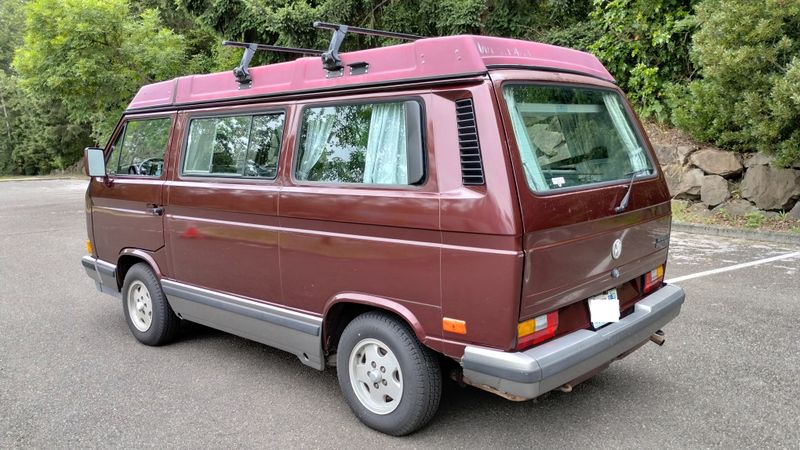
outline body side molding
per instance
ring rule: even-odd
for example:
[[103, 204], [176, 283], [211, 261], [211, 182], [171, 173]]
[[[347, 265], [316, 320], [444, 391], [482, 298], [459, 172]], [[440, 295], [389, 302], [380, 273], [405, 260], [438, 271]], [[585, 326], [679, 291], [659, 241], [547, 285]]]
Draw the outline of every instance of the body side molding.
[[324, 359], [322, 349], [321, 336], [322, 318], [232, 295], [193, 286], [162, 278], [162, 286], [172, 308], [182, 318], [265, 344], [294, 354], [305, 364], [320, 370], [324, 368]]

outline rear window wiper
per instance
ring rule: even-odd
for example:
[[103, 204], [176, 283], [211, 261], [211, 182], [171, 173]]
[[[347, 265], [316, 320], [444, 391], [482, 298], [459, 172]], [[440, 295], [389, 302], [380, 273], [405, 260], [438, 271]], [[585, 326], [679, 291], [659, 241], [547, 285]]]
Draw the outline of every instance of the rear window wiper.
[[643, 169], [632, 172], [624, 175], [630, 176], [630, 181], [626, 193], [622, 199], [619, 205], [614, 208], [614, 213], [619, 213], [624, 212], [628, 205], [633, 184], [635, 179], [639, 176], [646, 173], [649, 174], [652, 170], [648, 168], [649, 169]]

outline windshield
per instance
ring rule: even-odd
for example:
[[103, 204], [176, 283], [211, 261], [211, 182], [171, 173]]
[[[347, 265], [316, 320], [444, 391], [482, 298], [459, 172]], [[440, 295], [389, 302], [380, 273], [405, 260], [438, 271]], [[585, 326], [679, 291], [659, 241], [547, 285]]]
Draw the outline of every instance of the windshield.
[[575, 187], [630, 178], [634, 174], [653, 173], [653, 167], [637, 135], [634, 131], [618, 94], [614, 91], [576, 87], [531, 85], [506, 85], [503, 92], [511, 117], [515, 137], [530, 189], [538, 193], [547, 192], [555, 189]]

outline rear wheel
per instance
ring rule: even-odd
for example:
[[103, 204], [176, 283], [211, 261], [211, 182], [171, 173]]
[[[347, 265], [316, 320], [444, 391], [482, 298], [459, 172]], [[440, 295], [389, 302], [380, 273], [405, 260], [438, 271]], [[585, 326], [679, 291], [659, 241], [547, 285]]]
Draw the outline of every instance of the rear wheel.
[[391, 315], [377, 311], [363, 314], [352, 321], [345, 329], [339, 341], [337, 359], [337, 370], [340, 387], [349, 406], [360, 420], [369, 427], [388, 434], [399, 436], [414, 432], [426, 424], [434, 416], [440, 401], [442, 380], [437, 359], [433, 353], [419, 342], [406, 324]]
[[173, 312], [167, 301], [157, 277], [151, 268], [146, 263], [139, 263], [132, 266], [126, 274], [124, 283], [122, 288], [123, 308], [126, 321], [131, 331], [138, 341], [146, 345], [157, 346], [169, 343], [174, 337], [178, 329], [180, 320]]

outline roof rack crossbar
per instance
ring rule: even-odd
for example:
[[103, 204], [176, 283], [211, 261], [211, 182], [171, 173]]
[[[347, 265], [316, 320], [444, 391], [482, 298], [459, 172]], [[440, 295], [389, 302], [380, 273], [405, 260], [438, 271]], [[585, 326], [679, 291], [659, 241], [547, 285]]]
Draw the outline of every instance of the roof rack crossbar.
[[240, 63], [233, 71], [236, 80], [240, 85], [249, 85], [253, 82], [249, 70], [249, 65], [256, 51], [265, 51], [300, 54], [307, 55], [323, 55], [322, 51], [312, 49], [289, 47], [276, 46], [263, 44], [231, 41], [223, 41], [222, 45], [227, 46], [244, 48], [245, 50]]
[[421, 36], [404, 33], [372, 29], [324, 22], [317, 21], [312, 25], [316, 28], [323, 29], [337, 30], [342, 27], [346, 28], [346, 32], [350, 32], [358, 34], [375, 36], [413, 41], [424, 38]]
[[329, 72], [334, 72], [341, 71], [343, 67], [342, 61], [339, 55], [339, 49], [345, 37], [346, 33], [350, 32], [358, 34], [414, 41], [423, 37], [404, 33], [393, 32], [331, 23], [316, 21], [312, 25], [319, 29], [328, 29], [333, 31], [332, 38], [328, 50], [321, 54], [323, 64], [323, 68]]

